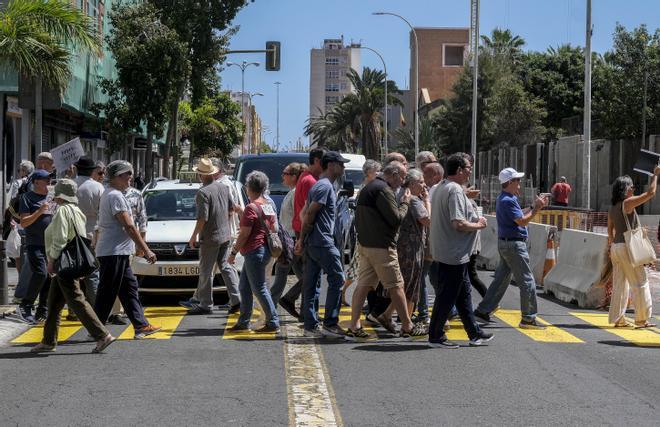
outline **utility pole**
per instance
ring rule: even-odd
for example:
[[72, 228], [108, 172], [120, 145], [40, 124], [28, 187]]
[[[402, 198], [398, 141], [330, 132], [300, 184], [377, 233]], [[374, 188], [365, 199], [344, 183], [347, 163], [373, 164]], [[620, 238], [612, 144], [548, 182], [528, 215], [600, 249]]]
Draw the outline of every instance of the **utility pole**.
[[[245, 70], [251, 65], [257, 66], [261, 65], [257, 62], [251, 62], [243, 61], [241, 64], [232, 62], [227, 62], [226, 66], [238, 66], [241, 70], [241, 118], [245, 127], [247, 123], [245, 119], [244, 110], [245, 98], [244, 100], [245, 88]], [[241, 152], [243, 155], [245, 152], [245, 145], [243, 142]]]
[[279, 105], [280, 107], [279, 99], [280, 87], [281, 83], [280, 81], [276, 81], [275, 83], [277, 91], [276, 92], [276, 145], [277, 149], [275, 150], [279, 151], [280, 142], [279, 123]]
[[478, 91], [478, 81], [479, 35], [479, 16], [480, 0], [471, 0], [471, 30], [472, 54], [473, 67], [472, 108], [471, 138], [472, 172], [471, 182], [475, 183], [477, 171], [475, 166], [477, 157], [477, 125]]
[[591, 178], [591, 166], [590, 162], [591, 158], [591, 48], [592, 26], [592, 0], [587, 0], [586, 15], [586, 31], [585, 56], [584, 104], [583, 145], [584, 154], [583, 161], [582, 190], [583, 207], [590, 210]]

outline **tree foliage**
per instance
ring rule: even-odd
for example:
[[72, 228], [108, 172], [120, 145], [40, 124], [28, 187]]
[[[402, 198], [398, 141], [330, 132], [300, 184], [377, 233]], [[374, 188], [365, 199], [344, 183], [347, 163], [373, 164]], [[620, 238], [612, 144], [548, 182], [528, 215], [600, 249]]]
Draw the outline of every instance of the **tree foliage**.
[[182, 102], [179, 109], [182, 135], [191, 141], [191, 152], [193, 157], [204, 156], [211, 156], [223, 158], [228, 157], [236, 145], [240, 144], [243, 138], [244, 126], [239, 116], [240, 106], [231, 100], [228, 94], [221, 93], [212, 98], [204, 98], [198, 107], [193, 107], [191, 103], [187, 101]]
[[[41, 78], [45, 84], [63, 91], [67, 86], [71, 75], [70, 62], [74, 54], [90, 53], [98, 54], [101, 50], [93, 20], [67, 0], [10, 0], [4, 8], [0, 8], [0, 63], [16, 69], [20, 74], [32, 79]], [[71, 50], [70, 45], [76, 46], [77, 52]]]

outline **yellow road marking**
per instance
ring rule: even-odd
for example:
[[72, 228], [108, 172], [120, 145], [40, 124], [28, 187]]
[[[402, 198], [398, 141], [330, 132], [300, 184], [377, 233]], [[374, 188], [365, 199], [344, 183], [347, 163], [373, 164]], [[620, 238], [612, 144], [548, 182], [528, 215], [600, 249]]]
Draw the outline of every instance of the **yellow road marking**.
[[[448, 340], [455, 341], [469, 341], [469, 337], [468, 337], [467, 333], [463, 327], [462, 321], [460, 319], [456, 319], [449, 322], [450, 328], [448, 331], [445, 331]], [[433, 308], [431, 305], [429, 308], [429, 318], [432, 316]]]
[[[58, 342], [65, 341], [75, 334], [82, 326], [80, 322], [76, 321], [69, 321], [65, 320], [66, 316], [69, 313], [65, 310], [63, 310], [61, 323], [58, 332]], [[44, 325], [36, 325], [38, 326], [33, 326], [27, 331], [10, 342], [15, 344], [38, 343], [43, 339]]]
[[[283, 326], [287, 337], [284, 344], [285, 364], [289, 410], [289, 425], [294, 426], [339, 426], [343, 425], [337, 406], [329, 375], [325, 366], [321, 351], [314, 339], [303, 337], [303, 330], [293, 323], [288, 322]], [[291, 316], [283, 316], [289, 319]]]
[[[339, 320], [339, 324], [342, 328], [346, 330], [350, 327], [351, 321], [351, 307], [342, 306], [340, 310]], [[378, 337], [376, 330], [371, 326], [367, 325], [365, 321], [361, 321], [361, 324], [365, 331], [366, 332], [373, 336]], [[321, 323], [325, 312], [323, 306], [319, 310], [319, 316]]]
[[[222, 338], [224, 339], [247, 340], [271, 340], [276, 339], [276, 333], [255, 333], [251, 329], [244, 331], [233, 331], [229, 330], [237, 323], [240, 313], [235, 313], [228, 316], [224, 332]], [[254, 325], [259, 319], [261, 312], [255, 308], [252, 313], [251, 322]]]
[[636, 345], [643, 346], [649, 346], [660, 347], [660, 334], [647, 329], [617, 328], [610, 324], [608, 318], [608, 314], [598, 313], [572, 312], [570, 314], [590, 324], [603, 329], [610, 333], [622, 338]]
[[510, 310], [500, 309], [493, 315], [532, 339], [539, 342], [558, 343], [584, 343], [584, 341], [544, 320], [538, 316], [536, 317], [536, 321], [548, 327], [544, 330], [523, 329], [518, 327], [521, 317], [521, 312], [517, 310]]
[[[162, 329], [158, 332], [147, 337], [147, 339], [170, 339], [187, 312], [186, 308], [180, 307], [150, 307], [145, 309], [145, 316], [149, 322], [155, 326], [160, 326]], [[134, 339], [135, 332], [133, 327], [130, 324], [121, 334], [118, 339], [123, 340], [130, 340]]]

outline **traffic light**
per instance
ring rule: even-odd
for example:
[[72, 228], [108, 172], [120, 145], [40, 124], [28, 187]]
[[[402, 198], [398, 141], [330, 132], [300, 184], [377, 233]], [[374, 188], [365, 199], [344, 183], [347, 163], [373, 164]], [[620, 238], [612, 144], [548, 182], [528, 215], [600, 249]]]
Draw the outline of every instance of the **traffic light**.
[[279, 41], [266, 41], [266, 71], [280, 71], [280, 63], [281, 45]]

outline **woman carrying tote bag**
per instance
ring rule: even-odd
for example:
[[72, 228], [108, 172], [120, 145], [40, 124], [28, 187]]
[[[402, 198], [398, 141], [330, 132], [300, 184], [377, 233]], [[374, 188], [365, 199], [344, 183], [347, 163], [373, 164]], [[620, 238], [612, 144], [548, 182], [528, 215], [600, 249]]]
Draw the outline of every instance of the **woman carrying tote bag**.
[[[634, 196], [634, 186], [631, 178], [627, 175], [616, 178], [612, 188], [612, 205], [609, 211], [608, 220], [608, 236], [611, 244], [610, 255], [613, 267], [613, 287], [609, 312], [609, 322], [613, 323], [615, 327], [631, 327], [644, 328], [656, 326], [648, 321], [652, 314], [652, 299], [645, 269], [643, 265], [635, 265], [629, 251], [639, 249], [638, 247], [629, 248], [629, 244], [635, 245], [629, 231], [641, 227], [635, 209], [651, 199], [656, 195], [657, 178], [660, 173], [660, 166], [656, 166], [647, 191], [639, 195]], [[629, 288], [632, 288], [632, 296], [635, 309], [635, 320], [633, 324], [624, 317], [628, 302]]]
[[48, 297], [48, 314], [44, 328], [44, 335], [41, 343], [31, 349], [32, 352], [53, 352], [56, 348], [61, 312], [65, 304], [69, 307], [96, 341], [96, 345], [92, 352], [99, 353], [116, 340], [103, 325], [86, 299], [79, 285], [79, 281], [61, 277], [56, 270], [56, 261], [67, 244], [76, 237], [76, 233], [85, 237], [85, 216], [77, 205], [78, 201], [76, 196], [77, 186], [74, 181], [67, 179], [60, 179], [54, 189], [55, 193], [54, 200], [59, 206], [50, 224], [45, 231], [45, 243], [48, 262], [48, 272], [55, 275], [52, 279]]

